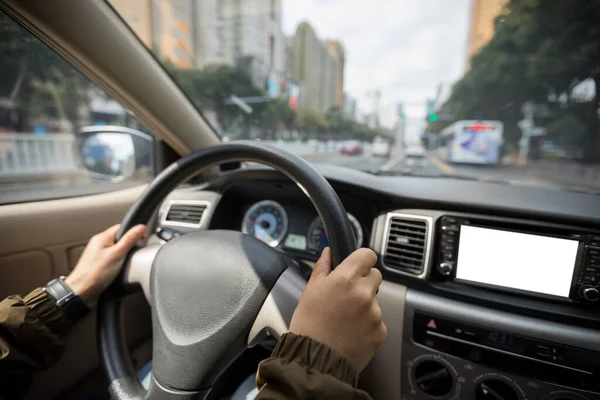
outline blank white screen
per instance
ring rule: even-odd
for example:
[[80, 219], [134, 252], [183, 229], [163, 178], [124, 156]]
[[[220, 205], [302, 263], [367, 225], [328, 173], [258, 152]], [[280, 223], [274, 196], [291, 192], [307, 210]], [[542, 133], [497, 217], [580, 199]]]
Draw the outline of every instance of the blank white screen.
[[578, 241], [476, 227], [461, 225], [456, 279], [458, 279], [559, 296], [568, 298], [579, 243]]

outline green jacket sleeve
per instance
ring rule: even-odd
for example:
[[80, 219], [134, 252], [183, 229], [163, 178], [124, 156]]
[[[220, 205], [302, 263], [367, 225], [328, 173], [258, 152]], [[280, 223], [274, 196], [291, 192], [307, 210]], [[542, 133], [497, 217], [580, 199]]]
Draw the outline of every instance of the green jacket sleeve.
[[46, 293], [39, 287], [23, 298], [19, 296], [10, 296], [0, 302], [0, 399], [22, 398], [30, 386], [33, 372], [45, 369], [54, 364], [63, 355], [66, 334], [72, 328], [72, 323], [56, 305], [53, 299]]
[[306, 336], [296, 335], [292, 333], [287, 333], [282, 336], [270, 357], [260, 363], [257, 374], [257, 385], [259, 389], [259, 393], [256, 398], [261, 400], [318, 399], [355, 399], [365, 400], [371, 398], [366, 392], [357, 388], [359, 375], [345, 358], [331, 348]]

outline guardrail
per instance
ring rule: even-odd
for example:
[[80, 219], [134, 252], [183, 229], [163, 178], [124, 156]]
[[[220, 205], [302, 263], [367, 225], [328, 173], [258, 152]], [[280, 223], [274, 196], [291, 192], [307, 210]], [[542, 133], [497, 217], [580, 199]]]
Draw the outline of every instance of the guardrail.
[[45, 176], [77, 172], [80, 170], [75, 155], [75, 135], [66, 133], [58, 133], [39, 135], [28, 133], [0, 133], [0, 177], [4, 178], [8, 177], [23, 178], [30, 176]]

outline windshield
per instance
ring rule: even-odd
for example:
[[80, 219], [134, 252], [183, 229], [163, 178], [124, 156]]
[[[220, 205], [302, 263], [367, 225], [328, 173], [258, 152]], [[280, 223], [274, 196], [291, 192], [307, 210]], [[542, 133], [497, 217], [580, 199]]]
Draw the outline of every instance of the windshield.
[[223, 140], [251, 139], [273, 142], [316, 163], [328, 163], [381, 174], [404, 174], [465, 178], [593, 192], [600, 190], [600, 129], [597, 92], [600, 75], [600, 1], [455, 0], [391, 1], [329, 0], [183, 0], [145, 1], [109, 0], [112, 5], [162, 63]]

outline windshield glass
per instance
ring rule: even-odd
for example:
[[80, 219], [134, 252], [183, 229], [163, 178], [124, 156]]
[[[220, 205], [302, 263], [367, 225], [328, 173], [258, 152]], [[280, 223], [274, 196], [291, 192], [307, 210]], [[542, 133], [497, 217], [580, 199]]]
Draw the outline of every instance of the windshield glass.
[[464, 178], [596, 192], [600, 189], [600, 129], [597, 92], [600, 75], [600, 1], [480, 0], [369, 1], [353, 0], [174, 0], [152, 1], [109, 0], [111, 4], [163, 64], [223, 140], [252, 139], [273, 142], [314, 162], [334, 164], [381, 174], [407, 174]]

